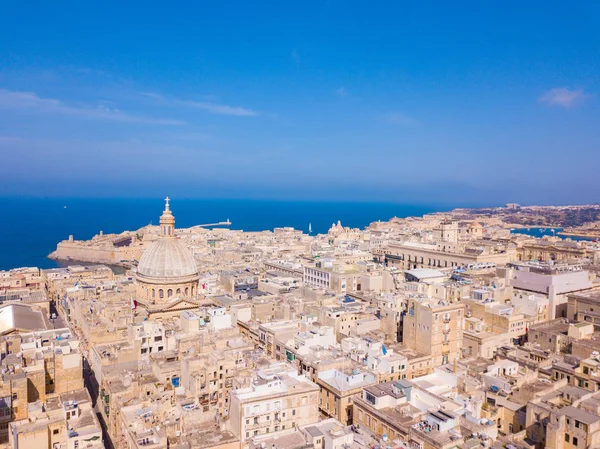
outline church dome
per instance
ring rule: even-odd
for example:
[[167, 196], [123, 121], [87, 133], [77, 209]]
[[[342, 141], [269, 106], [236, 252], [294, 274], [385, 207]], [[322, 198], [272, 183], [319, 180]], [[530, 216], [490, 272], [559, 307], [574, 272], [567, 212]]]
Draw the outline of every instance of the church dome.
[[145, 250], [139, 262], [137, 269], [137, 274], [149, 278], [157, 278], [164, 279], [194, 276], [198, 274], [196, 263], [193, 256], [185, 246], [178, 240], [174, 238], [161, 238], [153, 243], [150, 247]]

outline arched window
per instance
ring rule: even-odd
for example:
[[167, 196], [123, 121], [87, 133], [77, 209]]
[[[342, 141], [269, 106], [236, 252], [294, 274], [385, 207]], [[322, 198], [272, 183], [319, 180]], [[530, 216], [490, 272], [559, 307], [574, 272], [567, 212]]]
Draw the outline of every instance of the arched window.
[[181, 294], [181, 290], [179, 287], [176, 291], [177, 294]]
[[154, 287], [151, 291], [151, 294], [152, 298], [155, 298], [155, 291]]
[[159, 298], [164, 298], [164, 293], [163, 289], [159, 289]]
[[186, 287], [185, 290], [185, 295], [188, 296], [189, 294], [189, 287]]
[[173, 291], [172, 289], [168, 289], [167, 297], [171, 297], [173, 295]]

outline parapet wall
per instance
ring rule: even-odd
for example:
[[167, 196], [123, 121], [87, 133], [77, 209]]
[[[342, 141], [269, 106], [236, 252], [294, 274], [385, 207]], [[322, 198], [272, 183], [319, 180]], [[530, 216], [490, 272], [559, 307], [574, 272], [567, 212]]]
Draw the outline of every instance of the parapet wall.
[[78, 242], [62, 241], [57, 245], [57, 249], [48, 256], [50, 259], [61, 260], [73, 260], [87, 262], [110, 264], [117, 264], [124, 260], [139, 260], [145, 248], [144, 246], [133, 246], [119, 247], [99, 245], [84, 245]]

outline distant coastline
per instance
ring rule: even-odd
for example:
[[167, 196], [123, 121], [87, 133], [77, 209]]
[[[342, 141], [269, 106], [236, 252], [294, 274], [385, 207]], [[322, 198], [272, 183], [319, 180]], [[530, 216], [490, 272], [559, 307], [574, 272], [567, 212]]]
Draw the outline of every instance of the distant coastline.
[[[62, 265], [56, 261], [46, 257], [57, 249], [57, 244], [73, 235], [76, 240], [88, 240], [101, 231], [105, 233], [120, 233], [126, 230], [134, 230], [157, 221], [156, 210], [162, 210], [164, 203], [163, 198], [149, 199], [84, 199], [0, 198], [0, 208], [11, 220], [0, 220], [0, 270], [22, 267], [56, 268]], [[288, 226], [307, 232], [310, 223], [314, 234], [327, 232], [331, 224], [340, 220], [346, 226], [362, 228], [377, 220], [385, 221], [395, 217], [421, 216], [428, 213], [451, 210], [449, 206], [395, 204], [391, 203], [283, 201], [259, 200], [174, 199], [172, 205], [177, 214], [177, 226], [184, 228], [199, 224], [220, 222], [229, 218], [232, 223], [231, 229], [250, 231], [259, 231]]]
[[[448, 205], [353, 202], [286, 201], [276, 200], [174, 199], [172, 205], [177, 214], [177, 227], [186, 228], [201, 224], [231, 221], [230, 229], [252, 231], [272, 230], [277, 227], [290, 227], [308, 233], [310, 225], [313, 234], [326, 233], [332, 224], [340, 220], [344, 226], [361, 229], [378, 220], [387, 221], [393, 218], [420, 217], [426, 214], [444, 214], [454, 210], [457, 219], [470, 221], [480, 216], [491, 219], [500, 219], [503, 227], [514, 233], [526, 234], [535, 237], [555, 236], [577, 240], [594, 240], [592, 236], [567, 231], [594, 222], [600, 214], [600, 206], [581, 206], [493, 207], [482, 209], [454, 208]], [[57, 244], [68, 240], [70, 235], [77, 241], [88, 240], [102, 232], [106, 234], [120, 234], [127, 230], [136, 230], [157, 221], [156, 210], [161, 210], [164, 204], [162, 198], [150, 199], [49, 199], [29, 198], [0, 198], [0, 208], [11, 220], [0, 220], [0, 270], [22, 267], [55, 268], [65, 263], [65, 256], [71, 256], [71, 261], [88, 258], [68, 253], [56, 253], [52, 256], [62, 261], [52, 260], [47, 256], [57, 250]], [[136, 259], [128, 256], [84, 262], [118, 264], [122, 260]]]

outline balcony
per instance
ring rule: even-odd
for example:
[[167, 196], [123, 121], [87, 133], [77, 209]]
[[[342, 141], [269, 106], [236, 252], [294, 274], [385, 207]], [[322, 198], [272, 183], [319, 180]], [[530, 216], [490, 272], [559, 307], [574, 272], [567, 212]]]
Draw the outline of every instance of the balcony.
[[482, 416], [487, 419], [491, 421], [495, 420], [499, 417], [499, 413], [500, 409], [496, 406], [486, 402], [482, 406]]
[[282, 410], [281, 406], [275, 406], [265, 410], [260, 410], [255, 412], [254, 410], [250, 411], [250, 413], [246, 416], [252, 417], [266, 415], [276, 413]]

